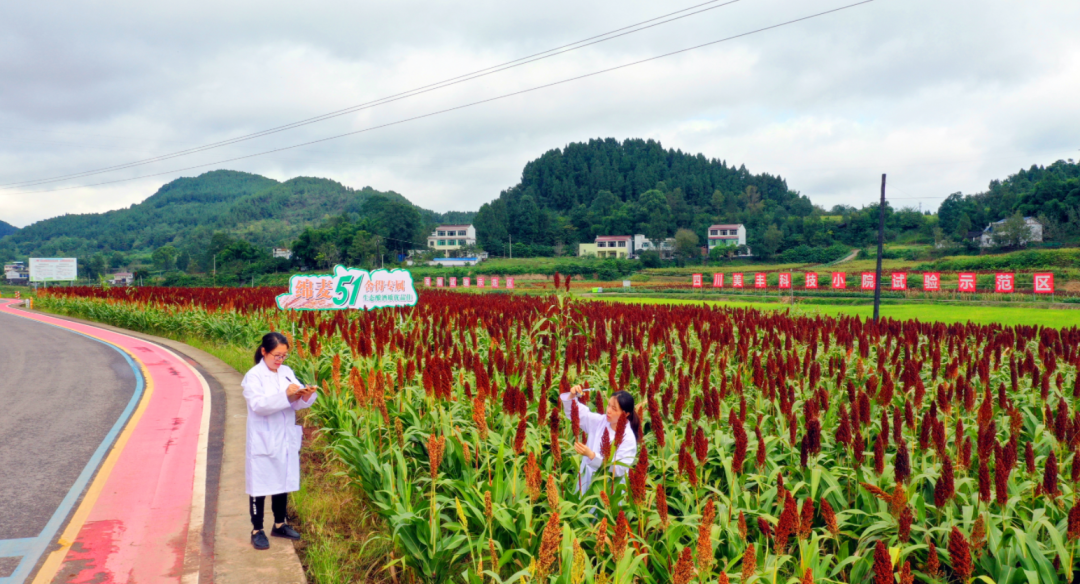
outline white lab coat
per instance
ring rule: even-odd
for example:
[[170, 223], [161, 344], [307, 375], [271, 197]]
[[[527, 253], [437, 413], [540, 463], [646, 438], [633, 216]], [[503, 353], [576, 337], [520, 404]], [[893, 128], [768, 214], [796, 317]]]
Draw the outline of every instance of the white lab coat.
[[318, 395], [313, 393], [307, 401], [300, 399], [289, 403], [286, 391], [290, 384], [302, 385], [288, 366], [280, 365], [277, 372], [271, 371], [263, 360], [249, 371], [242, 380], [243, 394], [248, 405], [246, 452], [246, 491], [250, 496], [257, 497], [299, 491], [299, 452], [302, 440], [302, 427], [296, 424], [295, 410], [310, 407]]
[[[592, 412], [589, 407], [571, 398], [569, 393], [562, 393], [560, 397], [566, 417], [571, 419], [571, 407], [577, 406], [581, 429], [589, 436], [585, 445], [597, 455], [595, 459], [582, 458], [579, 474], [579, 491], [584, 494], [588, 489], [596, 471], [600, 469], [603, 459], [601, 455], [603, 432], [607, 432], [610, 443], [614, 446], [615, 432], [608, 421], [606, 415]], [[625, 480], [625, 476], [636, 461], [637, 451], [637, 438], [628, 424], [622, 441], [613, 458], [613, 475]], [[627, 466], [615, 465], [621, 463]]]

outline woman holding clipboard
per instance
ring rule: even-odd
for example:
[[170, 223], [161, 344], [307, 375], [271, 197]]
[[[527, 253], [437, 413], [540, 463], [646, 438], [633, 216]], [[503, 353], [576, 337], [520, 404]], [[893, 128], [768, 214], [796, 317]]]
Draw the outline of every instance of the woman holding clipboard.
[[263, 530], [263, 517], [266, 496], [270, 495], [274, 522], [270, 535], [295, 540], [300, 539], [300, 534], [286, 523], [287, 493], [299, 490], [299, 452], [302, 440], [302, 428], [296, 424], [295, 411], [311, 406], [316, 398], [316, 387], [308, 387], [298, 382], [294, 372], [283, 363], [288, 354], [289, 347], [288, 340], [280, 333], [272, 332], [265, 335], [254, 356], [255, 365], [242, 380], [243, 394], [248, 405], [246, 455], [246, 491], [249, 496], [249, 507], [253, 529], [251, 539], [253, 547], [260, 550], [269, 549], [269, 542]]

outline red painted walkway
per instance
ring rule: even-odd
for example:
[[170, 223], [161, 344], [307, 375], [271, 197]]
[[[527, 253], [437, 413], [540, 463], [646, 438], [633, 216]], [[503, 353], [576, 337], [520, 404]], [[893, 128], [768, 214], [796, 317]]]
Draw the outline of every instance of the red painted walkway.
[[11, 308], [6, 301], [0, 301], [0, 310], [91, 336], [125, 350], [142, 370], [146, 385], [141, 401], [63, 530], [56, 539], [61, 547], [49, 554], [33, 582], [198, 582], [200, 560], [197, 556], [200, 549], [205, 483], [206, 426], [209, 417], [204, 415], [204, 400], [210, 400], [206, 384], [197, 371], [176, 354], [147, 341], [87, 325]]

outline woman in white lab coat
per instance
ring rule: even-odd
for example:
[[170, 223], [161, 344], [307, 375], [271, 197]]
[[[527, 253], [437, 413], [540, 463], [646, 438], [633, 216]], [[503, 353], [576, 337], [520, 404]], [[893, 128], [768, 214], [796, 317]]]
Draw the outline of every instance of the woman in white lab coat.
[[568, 392], [560, 395], [564, 410], [568, 419], [572, 419], [572, 407], [577, 407], [580, 427], [588, 436], [586, 443], [579, 442], [576, 436], [574, 446], [575, 452], [582, 457], [579, 474], [578, 486], [581, 493], [585, 493], [588, 489], [595, 473], [601, 467], [603, 460], [601, 453], [604, 434], [608, 437], [609, 442], [614, 448], [615, 440], [615, 432], [619, 419], [624, 412], [627, 416], [627, 425], [622, 441], [612, 457], [612, 472], [615, 477], [623, 478], [634, 464], [637, 454], [638, 442], [641, 437], [641, 427], [634, 407], [635, 401], [632, 395], [625, 391], [618, 391], [609, 398], [605, 413], [595, 413], [576, 399], [582, 394], [582, 386], [576, 385]]
[[311, 406], [316, 398], [315, 388], [305, 386], [299, 382], [291, 369], [283, 363], [288, 354], [289, 347], [287, 339], [280, 333], [273, 332], [265, 335], [254, 357], [255, 365], [242, 380], [243, 394], [248, 406], [246, 453], [246, 491], [249, 496], [249, 508], [253, 529], [251, 537], [255, 549], [268, 549], [270, 543], [263, 530], [263, 516], [266, 496], [270, 495], [274, 522], [270, 535], [291, 539], [300, 539], [300, 534], [286, 523], [287, 493], [299, 490], [299, 452], [302, 440], [302, 428], [296, 424], [295, 411]]

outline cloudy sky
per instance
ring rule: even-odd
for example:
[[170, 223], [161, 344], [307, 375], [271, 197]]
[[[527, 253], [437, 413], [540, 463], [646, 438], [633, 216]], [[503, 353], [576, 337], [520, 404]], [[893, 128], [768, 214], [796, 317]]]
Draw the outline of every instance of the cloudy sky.
[[58, 214], [103, 211], [142, 201], [167, 181], [217, 168], [242, 170], [281, 179], [302, 175], [332, 178], [350, 186], [399, 191], [421, 206], [437, 210], [473, 210], [519, 180], [523, 164], [549, 149], [597, 137], [640, 137], [782, 177], [820, 206], [872, 203], [884, 171], [895, 203], [933, 209], [952, 191], [975, 192], [1021, 168], [1080, 156], [1080, 2], [1039, 0], [878, 0], [825, 16], [573, 82], [299, 148], [227, 162], [223, 161], [437, 112], [740, 34], [852, 3], [857, 0], [738, 0], [673, 22], [492, 75], [275, 134], [168, 160], [56, 182], [25, 184], [139, 161], [272, 128], [396, 94], [564, 45], [707, 1], [653, 2], [634, 0], [550, 0], [530, 3], [497, 1], [231, 2], [192, 0], [182, 3], [114, 2], [7, 2], [0, 17], [0, 184], [25, 186], [0, 190], [0, 218], [20, 227]]

